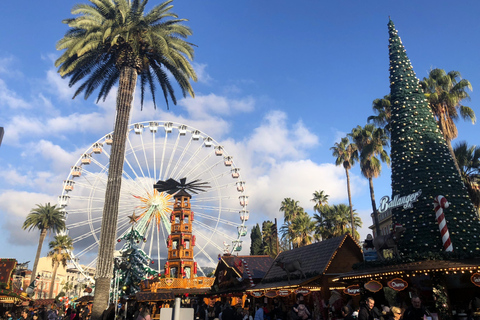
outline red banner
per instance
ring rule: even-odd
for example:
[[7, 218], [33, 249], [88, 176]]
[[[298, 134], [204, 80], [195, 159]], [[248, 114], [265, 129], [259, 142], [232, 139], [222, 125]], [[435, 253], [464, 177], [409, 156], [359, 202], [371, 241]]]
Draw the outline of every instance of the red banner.
[[396, 291], [401, 291], [408, 287], [408, 283], [404, 280], [399, 278], [394, 278], [387, 283], [388, 287], [389, 287]]
[[345, 294], [353, 296], [360, 295], [360, 286], [358, 285], [351, 285], [343, 290], [343, 291]]
[[375, 293], [379, 291], [383, 288], [383, 285], [379, 282], [375, 280], [372, 280], [368, 282], [364, 285], [365, 290], [366, 288], [367, 290]]

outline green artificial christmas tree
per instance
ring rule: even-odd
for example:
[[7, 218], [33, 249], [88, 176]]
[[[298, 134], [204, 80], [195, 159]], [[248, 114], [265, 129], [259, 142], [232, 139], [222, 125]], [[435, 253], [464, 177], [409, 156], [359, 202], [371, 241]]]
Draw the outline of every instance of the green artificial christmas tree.
[[115, 258], [114, 269], [115, 278], [112, 282], [113, 292], [116, 291], [124, 295], [134, 294], [140, 290], [140, 282], [149, 277], [155, 276], [159, 273], [149, 267], [149, 263], [153, 263], [150, 257], [141, 249], [141, 245], [145, 240], [144, 236], [142, 235], [132, 226], [131, 230], [120, 239], [116, 240], [119, 242], [124, 239], [126, 242], [120, 251], [121, 256]]
[[461, 255], [480, 255], [480, 223], [448, 149], [446, 142], [439, 129], [413, 69], [397, 31], [391, 19], [388, 24], [389, 32], [390, 82], [392, 107], [391, 128], [392, 192], [392, 199], [389, 205], [386, 201], [381, 202], [380, 208], [392, 207], [392, 218], [394, 223], [400, 223], [407, 228], [399, 240], [398, 247], [400, 254], [404, 256], [426, 256], [430, 253], [444, 252], [443, 243], [434, 207], [434, 199], [439, 195], [444, 196], [449, 203], [449, 207], [443, 210], [454, 253]]

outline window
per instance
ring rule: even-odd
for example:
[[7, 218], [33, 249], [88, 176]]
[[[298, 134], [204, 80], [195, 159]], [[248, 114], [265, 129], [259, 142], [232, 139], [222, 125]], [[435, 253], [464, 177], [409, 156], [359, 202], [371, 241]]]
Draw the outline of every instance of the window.
[[186, 215], [184, 217], [184, 223], [189, 223], [189, 217], [190, 216]]
[[185, 242], [185, 249], [189, 249], [190, 247], [190, 242], [191, 241], [187, 240]]
[[172, 245], [172, 249], [177, 249], [178, 243], [178, 241], [173, 241]]

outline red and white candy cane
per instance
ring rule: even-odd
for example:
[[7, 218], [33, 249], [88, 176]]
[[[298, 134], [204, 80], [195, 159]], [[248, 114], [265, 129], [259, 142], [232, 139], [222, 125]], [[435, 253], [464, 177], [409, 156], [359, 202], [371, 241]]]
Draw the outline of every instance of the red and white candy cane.
[[434, 200], [434, 208], [436, 215], [437, 221], [439, 225], [439, 229], [441, 234], [444, 251], [453, 252], [453, 246], [449, 234], [443, 210], [444, 209], [449, 207], [449, 203], [444, 196], [438, 195]]
[[249, 278], [249, 280], [251, 287], [254, 287], [255, 285], [253, 281], [253, 279], [247, 263], [245, 259], [242, 259], [242, 261], [245, 267], [245, 269]]

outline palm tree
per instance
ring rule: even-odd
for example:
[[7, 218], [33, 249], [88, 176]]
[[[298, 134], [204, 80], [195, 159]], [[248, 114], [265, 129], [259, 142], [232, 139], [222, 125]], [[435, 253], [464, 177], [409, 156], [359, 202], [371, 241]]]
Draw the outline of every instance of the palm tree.
[[333, 147], [329, 149], [333, 151], [332, 154], [336, 159], [335, 163], [337, 167], [338, 166], [343, 165], [346, 173], [347, 183], [347, 189], [350, 209], [351, 221], [352, 235], [356, 234], [355, 233], [355, 228], [353, 208], [352, 204], [351, 195], [350, 182], [349, 171], [359, 158], [358, 155], [358, 150], [356, 144], [350, 142], [349, 137], [345, 137], [341, 139], [340, 143], [335, 143]]
[[49, 248], [52, 250], [46, 255], [52, 259], [52, 263], [53, 271], [52, 278], [49, 291], [49, 298], [53, 298], [53, 293], [57, 271], [60, 263], [66, 268], [67, 263], [70, 259], [70, 256], [67, 251], [73, 250], [73, 243], [71, 238], [67, 235], [56, 235], [53, 241], [49, 242]]
[[480, 147], [474, 146], [470, 146], [465, 142], [461, 142], [455, 146], [454, 150], [455, 156], [461, 172], [461, 176], [465, 186], [466, 186], [469, 195], [472, 202], [476, 208], [478, 213], [480, 213]]
[[[364, 127], [358, 126], [352, 130], [350, 134], [360, 153], [360, 163], [362, 175], [363, 175], [369, 180], [369, 184], [372, 207], [374, 217], [376, 234], [381, 235], [378, 217], [378, 213], [376, 207], [373, 183], [373, 179], [379, 176], [381, 172], [381, 161], [390, 164], [390, 158], [384, 148], [388, 146], [388, 137], [386, 134], [384, 129], [378, 128], [372, 124], [368, 124]], [[380, 159], [377, 158], [378, 155]]]
[[44, 205], [36, 204], [37, 207], [31, 210], [23, 224], [22, 229], [30, 231], [34, 229], [40, 230], [40, 236], [35, 259], [32, 271], [30, 282], [31, 284], [35, 280], [37, 267], [45, 237], [51, 232], [58, 233], [63, 231], [66, 229], [65, 220], [65, 215], [61, 208], [57, 208], [56, 205], [50, 206], [52, 204], [48, 203]]
[[[470, 119], [473, 124], [477, 120], [474, 111], [469, 107], [463, 105], [462, 101], [471, 99], [466, 89], [473, 90], [469, 81], [461, 78], [460, 72], [456, 71], [451, 71], [447, 73], [442, 69], [437, 68], [430, 71], [428, 78], [424, 78], [420, 83], [434, 115], [445, 139], [453, 159], [455, 159], [455, 154], [451, 144], [451, 140], [455, 139], [458, 134], [457, 128], [455, 122], [460, 116], [465, 120]], [[461, 175], [461, 171], [458, 164], [455, 162], [457, 170]]]
[[387, 134], [390, 135], [391, 127], [390, 129], [391, 109], [390, 93], [382, 98], [375, 99], [372, 104], [372, 109], [376, 115], [370, 116], [367, 118], [367, 122], [372, 122], [379, 127], [384, 128]]
[[113, 270], [113, 260], [118, 214], [118, 206], [124, 160], [126, 136], [134, 93], [138, 77], [140, 77], [141, 106], [143, 104], [145, 89], [150, 91], [155, 105], [156, 84], [158, 81], [168, 108], [169, 97], [176, 105], [176, 98], [170, 76], [178, 83], [185, 97], [188, 92], [193, 98], [194, 94], [190, 79], [196, 81], [196, 75], [189, 61], [193, 58], [193, 45], [185, 40], [192, 34], [189, 28], [181, 24], [186, 19], [179, 19], [171, 10], [170, 0], [153, 7], [148, 13], [144, 14], [148, 0], [89, 0], [90, 4], [76, 4], [71, 12], [78, 17], [63, 20], [70, 28], [56, 46], [58, 50], [65, 50], [55, 63], [61, 76], [70, 78], [69, 86], [82, 82], [73, 97], [83, 93], [86, 99], [98, 88], [97, 102], [101, 99], [105, 100], [111, 89], [118, 82], [116, 115], [103, 214], [99, 250], [96, 271], [95, 294], [92, 318], [97, 319], [108, 305], [110, 284]]
[[[359, 233], [355, 231], [354, 233], [346, 227], [351, 223], [351, 215], [349, 206], [342, 204], [337, 204], [339, 205], [324, 206], [319, 214], [314, 214], [315, 226], [315, 234], [323, 240], [339, 236], [349, 233], [356, 239], [359, 240]], [[354, 223], [355, 227], [359, 228], [362, 226], [362, 222], [355, 209], [353, 213], [354, 217]]]
[[279, 211], [283, 212], [284, 214], [284, 219], [286, 223], [290, 222], [298, 215], [304, 212], [303, 208], [299, 206], [299, 201], [296, 201], [290, 198], [285, 198], [282, 202]]
[[314, 207], [314, 211], [316, 212], [320, 212], [322, 206], [327, 205], [329, 196], [323, 191], [325, 190], [321, 190], [319, 191], [314, 191], [312, 200], [311, 201], [315, 203]]
[[315, 223], [308, 214], [305, 213], [297, 216], [291, 223], [291, 228], [295, 237], [295, 242], [298, 248], [299, 247], [305, 246], [312, 243], [313, 238], [313, 234], [315, 230]]

